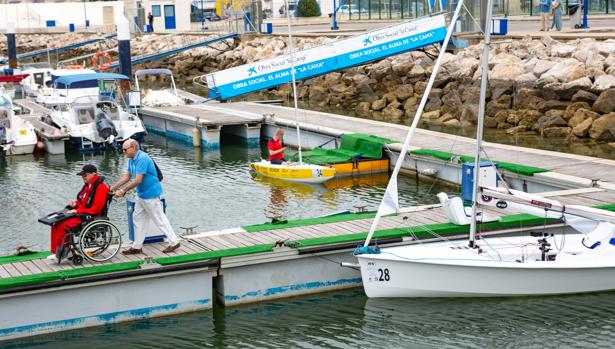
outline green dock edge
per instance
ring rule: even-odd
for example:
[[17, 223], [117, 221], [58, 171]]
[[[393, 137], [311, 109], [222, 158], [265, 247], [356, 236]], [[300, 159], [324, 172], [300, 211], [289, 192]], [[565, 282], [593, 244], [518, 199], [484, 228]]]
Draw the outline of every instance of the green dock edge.
[[[410, 151], [410, 154], [415, 155], [429, 156], [446, 161], [450, 161], [456, 157], [460, 163], [471, 163], [475, 161], [475, 157], [456, 154], [438, 150], [428, 149], [418, 149]], [[517, 164], [499, 161], [494, 161], [494, 163], [498, 164], [500, 169], [503, 169], [515, 173], [528, 176], [532, 176], [537, 173], [547, 172], [551, 171], [548, 169]]]
[[[89, 267], [7, 278], [0, 278], [0, 289], [6, 289], [21, 286], [60, 280], [64, 280], [92, 275], [139, 269], [143, 261], [135, 261], [101, 266]], [[200, 261], [210, 259], [270, 252], [273, 250], [275, 244], [262, 244], [253, 246], [213, 251], [177, 256], [172, 256], [154, 259], [154, 262], [164, 265], [169, 265]], [[435, 233], [446, 236], [469, 233], [469, 226], [461, 226], [450, 223], [443, 223], [420, 226], [416, 226], [375, 231], [374, 239], [379, 239], [410, 236], [426, 236]], [[527, 214], [516, 214], [502, 217], [500, 221], [478, 225], [480, 230], [488, 230], [530, 226], [556, 222], [556, 219], [547, 219]], [[287, 241], [285, 245], [294, 248], [301, 248], [338, 243], [363, 242], [368, 232], [351, 234]], [[40, 252], [21, 256], [12, 256], [0, 257], [0, 260], [15, 262], [44, 258], [50, 254], [47, 252]], [[323, 221], [324, 218], [342, 217], [358, 219], [369, 218], [374, 213], [360, 213], [326, 217], [320, 218], [320, 223], [329, 223], [329, 220]], [[611, 211], [615, 211], [615, 204], [606, 204], [593, 207]], [[298, 227], [300, 222], [305, 223], [312, 219], [306, 219], [286, 223], [294, 223]]]

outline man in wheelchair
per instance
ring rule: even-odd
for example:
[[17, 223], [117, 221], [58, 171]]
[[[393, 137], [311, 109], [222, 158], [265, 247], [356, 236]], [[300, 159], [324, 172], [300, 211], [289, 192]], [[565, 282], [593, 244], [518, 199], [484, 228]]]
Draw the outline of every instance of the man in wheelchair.
[[[73, 244], [74, 240], [71, 235], [77, 236], [85, 225], [91, 222], [95, 217], [106, 216], [109, 196], [109, 187], [104, 183], [105, 177], [98, 174], [97, 169], [94, 165], [86, 164], [77, 175], [81, 176], [84, 182], [84, 186], [78, 194], [76, 200], [71, 200], [68, 206], [62, 211], [53, 213], [39, 220], [39, 222], [51, 225], [51, 256], [47, 257], [58, 262], [67, 256], [69, 249], [75, 255]], [[80, 259], [76, 264], [80, 264], [84, 256], [80, 255], [83, 251], [79, 251]]]

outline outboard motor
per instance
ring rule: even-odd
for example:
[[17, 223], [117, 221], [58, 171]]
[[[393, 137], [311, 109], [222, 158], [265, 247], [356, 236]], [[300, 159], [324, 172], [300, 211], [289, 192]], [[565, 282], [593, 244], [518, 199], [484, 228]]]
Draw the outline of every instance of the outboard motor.
[[102, 113], [98, 113], [95, 118], [96, 126], [98, 133], [100, 137], [106, 140], [112, 135], [114, 139], [118, 134], [112, 121], [106, 114]]

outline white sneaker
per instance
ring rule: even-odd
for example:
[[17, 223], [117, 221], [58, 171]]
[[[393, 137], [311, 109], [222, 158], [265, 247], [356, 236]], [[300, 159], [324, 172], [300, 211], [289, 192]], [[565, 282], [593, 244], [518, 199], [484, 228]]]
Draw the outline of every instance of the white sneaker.
[[54, 261], [57, 262], [57, 259], [55, 254], [52, 254], [47, 257], [45, 258], [48, 260]]

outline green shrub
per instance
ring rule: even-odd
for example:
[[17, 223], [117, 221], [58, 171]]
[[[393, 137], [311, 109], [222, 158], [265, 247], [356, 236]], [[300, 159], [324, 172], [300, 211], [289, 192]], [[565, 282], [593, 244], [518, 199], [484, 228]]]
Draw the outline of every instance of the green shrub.
[[299, 0], [296, 11], [295, 16], [300, 17], [317, 17], [321, 16], [320, 8], [316, 0]]

